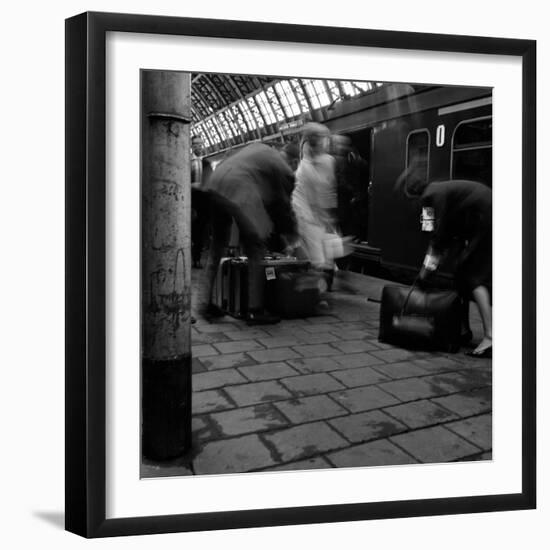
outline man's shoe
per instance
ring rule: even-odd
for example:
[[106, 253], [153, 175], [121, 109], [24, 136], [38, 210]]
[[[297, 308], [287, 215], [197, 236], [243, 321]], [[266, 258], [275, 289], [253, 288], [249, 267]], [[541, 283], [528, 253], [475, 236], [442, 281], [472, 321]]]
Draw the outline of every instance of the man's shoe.
[[212, 320], [223, 317], [226, 313], [219, 307], [212, 303], [209, 303], [201, 312], [202, 317], [209, 322], [212, 322]]
[[245, 318], [247, 325], [259, 325], [274, 324], [279, 323], [281, 319], [277, 316], [269, 313], [265, 311], [259, 310], [261, 311], [249, 311]]

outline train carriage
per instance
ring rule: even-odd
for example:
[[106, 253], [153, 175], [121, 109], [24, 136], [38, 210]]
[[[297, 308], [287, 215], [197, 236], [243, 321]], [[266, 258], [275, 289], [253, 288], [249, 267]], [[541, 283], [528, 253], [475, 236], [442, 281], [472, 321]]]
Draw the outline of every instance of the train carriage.
[[329, 119], [325, 122], [332, 130], [348, 134], [369, 165], [369, 180], [364, 182], [368, 189], [368, 198], [362, 216], [368, 220], [366, 232], [356, 228], [361, 242], [355, 245], [355, 252], [346, 265], [359, 270], [379, 270], [392, 278], [408, 280], [417, 272], [427, 245], [429, 234], [421, 231], [419, 203], [408, 199], [396, 190], [395, 183], [404, 170], [414, 161], [420, 166], [425, 181], [457, 179], [473, 179], [492, 187], [492, 98], [491, 89], [425, 86], [417, 88], [407, 85], [396, 85], [379, 92], [385, 97], [380, 101], [370, 98], [373, 104], [362, 110]]

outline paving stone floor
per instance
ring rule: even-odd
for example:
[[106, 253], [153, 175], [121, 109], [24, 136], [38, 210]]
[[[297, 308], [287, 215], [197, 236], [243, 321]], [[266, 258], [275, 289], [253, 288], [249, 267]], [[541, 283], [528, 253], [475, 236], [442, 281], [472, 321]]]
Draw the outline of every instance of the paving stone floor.
[[[352, 273], [345, 288], [336, 285], [330, 296], [330, 310], [325, 314], [303, 319], [284, 320], [276, 325], [249, 327], [243, 321], [227, 316], [212, 324], [199, 317], [193, 328], [193, 449], [187, 456], [161, 463], [144, 460], [141, 474], [146, 477], [216, 474], [257, 471], [388, 465], [491, 459], [492, 439], [492, 360], [469, 359], [462, 351], [456, 354], [409, 351], [378, 342], [379, 297], [386, 281]], [[476, 308], [471, 306], [474, 343], [481, 338], [481, 327]], [[202, 272], [194, 270], [195, 278]]]

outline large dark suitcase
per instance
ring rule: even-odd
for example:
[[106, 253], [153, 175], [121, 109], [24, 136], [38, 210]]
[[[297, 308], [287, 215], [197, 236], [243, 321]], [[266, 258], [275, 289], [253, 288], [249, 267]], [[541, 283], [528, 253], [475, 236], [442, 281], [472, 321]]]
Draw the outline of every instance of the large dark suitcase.
[[460, 345], [462, 300], [456, 292], [451, 290], [427, 290], [416, 287], [407, 287], [387, 285], [383, 288], [380, 312], [379, 341], [398, 346], [411, 349], [423, 349], [433, 351], [458, 352]]
[[301, 318], [313, 316], [318, 309], [320, 298], [320, 279], [319, 275], [313, 272], [295, 271], [286, 271], [281, 273], [267, 286], [266, 301], [266, 308], [283, 318]]

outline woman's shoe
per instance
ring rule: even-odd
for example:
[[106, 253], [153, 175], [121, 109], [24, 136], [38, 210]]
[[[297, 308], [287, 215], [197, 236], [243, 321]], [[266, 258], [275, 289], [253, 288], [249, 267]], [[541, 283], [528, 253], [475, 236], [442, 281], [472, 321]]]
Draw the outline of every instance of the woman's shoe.
[[479, 352], [476, 352], [476, 350], [465, 352], [465, 355], [475, 358], [492, 358], [492, 346], [490, 346]]

